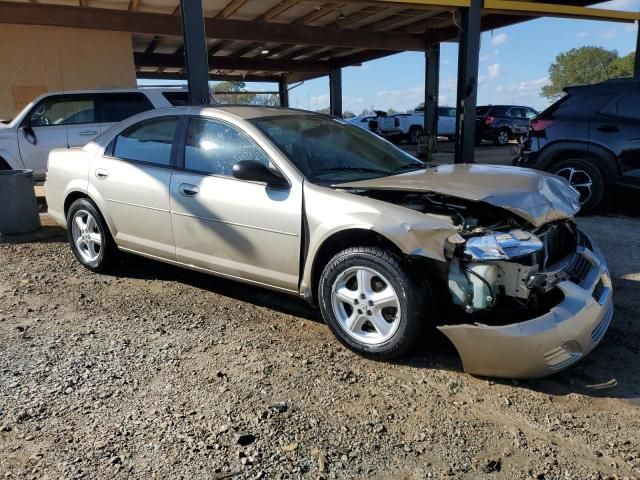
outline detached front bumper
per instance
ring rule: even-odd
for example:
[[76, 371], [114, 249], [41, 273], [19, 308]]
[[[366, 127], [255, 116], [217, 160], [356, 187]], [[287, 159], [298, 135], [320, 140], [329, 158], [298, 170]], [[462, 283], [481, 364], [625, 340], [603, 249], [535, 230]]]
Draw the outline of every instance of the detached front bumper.
[[591, 352], [603, 338], [610, 324], [613, 314], [612, 285], [605, 261], [598, 247], [589, 241], [589, 248], [578, 247], [577, 255], [581, 256], [586, 267], [581, 281], [563, 280], [555, 286], [565, 295], [563, 300], [544, 315], [524, 322], [502, 326], [474, 325], [455, 325], [438, 327], [453, 343], [461, 357], [464, 369], [468, 373], [485, 376], [515, 378], [535, 378], [544, 377], [567, 368]]

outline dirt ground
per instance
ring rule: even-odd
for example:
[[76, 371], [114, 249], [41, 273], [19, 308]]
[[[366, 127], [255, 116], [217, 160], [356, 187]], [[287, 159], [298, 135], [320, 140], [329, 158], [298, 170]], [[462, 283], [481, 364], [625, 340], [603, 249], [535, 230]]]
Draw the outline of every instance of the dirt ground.
[[638, 358], [640, 346], [640, 219], [616, 216], [583, 218], [580, 225], [601, 245], [614, 277], [616, 313], [608, 335], [590, 356], [569, 370], [545, 380], [516, 382], [478, 378], [462, 373], [454, 350], [436, 332], [412, 357], [397, 363], [372, 362], [341, 348], [314, 311], [300, 301], [274, 293], [128, 256], [124, 257], [116, 275], [97, 275], [84, 270], [74, 259], [61, 229], [48, 225], [32, 236], [0, 238], [0, 478], [182, 478], [186, 479], [259, 478], [315, 478], [420, 479], [428, 478], [565, 479], [640, 478], [640, 373]]

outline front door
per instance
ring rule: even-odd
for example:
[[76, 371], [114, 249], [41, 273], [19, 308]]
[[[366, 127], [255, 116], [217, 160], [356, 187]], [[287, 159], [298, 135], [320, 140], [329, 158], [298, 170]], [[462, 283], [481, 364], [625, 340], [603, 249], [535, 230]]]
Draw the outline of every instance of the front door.
[[293, 291], [297, 290], [299, 273], [302, 194], [300, 185], [295, 185], [290, 189], [275, 189], [259, 183], [237, 180], [232, 175], [232, 166], [240, 160], [255, 160], [273, 168], [269, 158], [257, 144], [236, 127], [220, 120], [192, 116], [187, 131], [184, 155], [184, 168], [174, 173], [171, 183], [171, 213], [177, 257], [179, 261], [230, 276]]
[[104, 156], [94, 159], [90, 167], [89, 180], [91, 187], [98, 191], [101, 202], [106, 203], [105, 213], [110, 217], [116, 242], [120, 247], [156, 257], [175, 260], [175, 248], [171, 225], [169, 192], [175, 156], [174, 144], [179, 120], [179, 116], [160, 116], [141, 121], [127, 128], [112, 141]]
[[19, 149], [25, 168], [33, 169], [37, 176], [44, 175], [49, 151], [54, 148], [65, 148], [69, 146], [69, 136], [68, 129], [72, 129], [72, 146], [76, 145], [76, 139], [80, 130], [76, 134], [74, 128], [80, 126], [81, 130], [93, 130], [97, 136], [98, 127], [95, 123], [95, 116], [94, 101], [92, 95], [72, 96], [55, 95], [43, 99], [35, 105], [27, 115], [18, 134]]

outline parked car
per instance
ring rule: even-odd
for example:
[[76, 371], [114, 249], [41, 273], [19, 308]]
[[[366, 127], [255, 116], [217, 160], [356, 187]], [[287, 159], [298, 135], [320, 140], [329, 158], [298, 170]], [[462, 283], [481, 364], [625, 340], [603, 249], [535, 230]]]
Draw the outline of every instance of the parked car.
[[626, 190], [637, 193], [640, 189], [640, 81], [629, 79], [617, 79], [593, 85], [565, 88], [565, 95], [531, 122], [530, 134], [522, 146], [521, 151], [515, 161], [517, 165], [541, 169], [565, 177], [579, 193], [583, 213], [591, 212], [616, 190]]
[[527, 135], [529, 127], [529, 121], [537, 115], [537, 111], [529, 107], [523, 106], [501, 105], [491, 105], [487, 106], [479, 106], [476, 110], [476, 142], [479, 143], [483, 140], [488, 140], [492, 141], [497, 145], [506, 145], [511, 139], [521, 140]]
[[[417, 144], [420, 138], [424, 133], [424, 112], [423, 107], [418, 107], [412, 114], [378, 115], [377, 119], [377, 133], [383, 137], [389, 139], [395, 143], [405, 140], [412, 144]], [[449, 107], [438, 107], [438, 135], [452, 140], [455, 136], [456, 109]]]
[[377, 118], [374, 116], [357, 116], [352, 118], [345, 120], [352, 124], [365, 130], [370, 131], [371, 129], [371, 122]]
[[34, 176], [38, 179], [44, 178], [47, 156], [52, 148], [82, 146], [116, 123], [134, 114], [147, 110], [187, 104], [187, 90], [177, 89], [144, 88], [139, 89], [85, 90], [81, 91], [51, 92], [41, 95], [28, 105], [9, 124], [0, 124], [0, 169], [14, 169], [25, 168], [34, 170]]
[[396, 147], [356, 127], [325, 115], [288, 109], [228, 106], [218, 108], [184, 107], [144, 112], [128, 119], [82, 148], [53, 150], [50, 155], [46, 189], [49, 212], [56, 221], [67, 228], [70, 246], [81, 264], [96, 272], [112, 266], [118, 250], [299, 296], [319, 306], [322, 316], [339, 341], [358, 353], [378, 359], [393, 358], [409, 353], [429, 327], [436, 326], [456, 345], [466, 371], [489, 376], [540, 377], [561, 370], [588, 354], [602, 338], [612, 317], [611, 280], [599, 248], [577, 228], [572, 218], [579, 208], [578, 195], [565, 180], [550, 174], [506, 166], [448, 165], [431, 168]]

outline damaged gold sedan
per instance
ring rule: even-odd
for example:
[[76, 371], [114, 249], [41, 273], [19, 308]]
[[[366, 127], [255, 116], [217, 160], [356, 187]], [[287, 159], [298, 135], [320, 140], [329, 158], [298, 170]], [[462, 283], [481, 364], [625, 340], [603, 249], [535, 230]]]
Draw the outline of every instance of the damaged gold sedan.
[[566, 368], [590, 352], [603, 338], [613, 314], [611, 281], [601, 251], [572, 221], [579, 208], [578, 194], [563, 179], [530, 170], [508, 167], [468, 165], [430, 167], [368, 132], [323, 115], [285, 109], [228, 106], [213, 108], [185, 107], [140, 113], [107, 131], [83, 148], [51, 152], [46, 187], [50, 214], [67, 228], [71, 247], [81, 264], [96, 272], [111, 266], [119, 250], [300, 296], [318, 306], [326, 323], [342, 344], [363, 355], [384, 360], [408, 354], [429, 328], [442, 330], [459, 352], [465, 371], [482, 375], [517, 378], [541, 377]]

